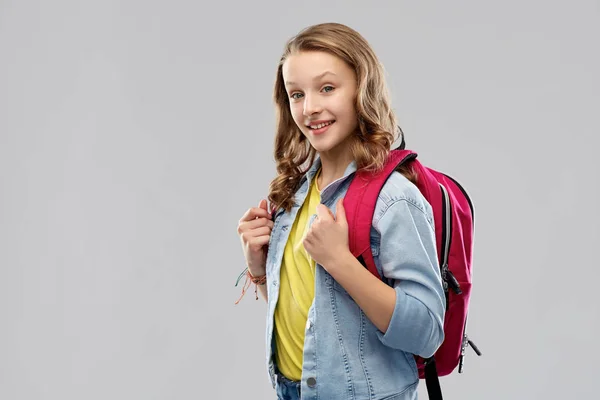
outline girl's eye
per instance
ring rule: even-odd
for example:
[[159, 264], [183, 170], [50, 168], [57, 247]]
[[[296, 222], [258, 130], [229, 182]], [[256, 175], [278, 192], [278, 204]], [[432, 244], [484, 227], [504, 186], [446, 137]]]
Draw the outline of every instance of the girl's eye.
[[[324, 91], [329, 92], [333, 90], [334, 90], [333, 86], [327, 85], [329, 86], [325, 86], [323, 89]], [[329, 89], [331, 90], [328, 90]]]
[[298, 99], [301, 94], [299, 93], [294, 93], [289, 96], [293, 99]]

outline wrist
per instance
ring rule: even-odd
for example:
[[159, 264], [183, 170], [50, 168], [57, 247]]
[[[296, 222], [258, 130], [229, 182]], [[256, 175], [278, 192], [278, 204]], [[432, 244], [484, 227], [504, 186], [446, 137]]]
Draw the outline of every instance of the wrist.
[[251, 276], [252, 277], [260, 277], [266, 275], [266, 268], [254, 268], [248, 267], [248, 272]]
[[234, 303], [237, 305], [243, 297], [246, 291], [252, 283], [255, 284], [255, 290], [256, 300], [258, 300], [258, 286], [265, 286], [267, 278], [265, 273], [261, 275], [253, 274], [251, 273], [250, 268], [246, 268], [244, 272], [238, 277], [238, 282], [236, 282], [236, 286], [244, 275], [246, 276], [246, 280], [242, 289], [242, 294], [238, 300]]
[[263, 274], [257, 275], [259, 274], [252, 274], [249, 269], [247, 272], [247, 276], [249, 280], [253, 283], [258, 286], [261, 286], [266, 284], [266, 272]]
[[266, 282], [266, 269], [265, 269], [261, 271], [254, 271], [249, 268], [248, 269], [247, 274], [249, 279], [255, 284], [258, 285], [264, 285]]
[[327, 263], [327, 270], [330, 274], [335, 275], [336, 271], [342, 268], [346, 268], [355, 258], [349, 250], [342, 252], [337, 254], [340, 254]]

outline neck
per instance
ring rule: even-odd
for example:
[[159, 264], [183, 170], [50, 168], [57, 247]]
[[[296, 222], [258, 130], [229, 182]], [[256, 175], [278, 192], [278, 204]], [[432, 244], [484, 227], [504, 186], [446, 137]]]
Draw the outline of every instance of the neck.
[[347, 152], [337, 156], [327, 153], [319, 154], [321, 161], [321, 172], [318, 179], [318, 187], [322, 190], [330, 184], [343, 176], [346, 169], [353, 160], [352, 154]]

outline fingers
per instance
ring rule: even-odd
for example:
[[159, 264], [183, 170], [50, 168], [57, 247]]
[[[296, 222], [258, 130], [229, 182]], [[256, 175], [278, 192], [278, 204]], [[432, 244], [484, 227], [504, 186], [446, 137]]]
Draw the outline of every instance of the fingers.
[[238, 234], [240, 234], [247, 231], [252, 230], [263, 227], [267, 227], [272, 229], [274, 224], [272, 220], [265, 218], [256, 218], [258, 219], [253, 219], [249, 221], [240, 222], [238, 226]]
[[336, 206], [336, 221], [343, 224], [347, 222], [346, 220], [346, 216], [345, 209], [343, 203], [343, 198], [338, 201], [338, 202]]
[[266, 211], [268, 211], [267, 206], [267, 201], [264, 199], [262, 199], [259, 204], [259, 208], [264, 209]]
[[261, 227], [254, 229], [248, 230], [241, 233], [242, 239], [244, 239], [247, 243], [251, 240], [256, 237], [263, 236], [267, 235], [268, 237], [271, 233], [271, 228], [266, 226], [262, 227]]
[[305, 250], [310, 252], [310, 250], [312, 247], [312, 245], [313, 239], [311, 235], [308, 235], [304, 237], [302, 241], [302, 244], [305, 249]]
[[316, 209], [318, 218], [322, 220], [334, 220], [333, 215], [330, 209], [324, 205], [323, 204], [319, 204]]
[[258, 218], [266, 218], [271, 219], [271, 215], [265, 208], [257, 207], [253, 207], [248, 210], [242, 217], [239, 222], [241, 223], [246, 221], [250, 221], [255, 219]]
[[259, 236], [251, 238], [248, 242], [248, 246], [249, 246], [251, 250], [256, 251], [260, 250], [260, 249], [269, 244], [270, 236], [271, 235], [261, 235], [263, 236]]

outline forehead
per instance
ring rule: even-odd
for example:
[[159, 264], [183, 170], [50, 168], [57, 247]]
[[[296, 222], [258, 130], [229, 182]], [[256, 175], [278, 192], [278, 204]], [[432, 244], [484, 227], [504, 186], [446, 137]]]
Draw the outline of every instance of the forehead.
[[328, 77], [333, 76], [327, 73], [331, 73], [341, 79], [351, 79], [355, 76], [353, 70], [341, 59], [335, 56], [325, 52], [318, 52], [301, 52], [290, 55], [283, 64], [282, 71], [283, 77], [286, 85], [295, 84], [299, 85], [312, 83], [314, 81], [326, 76]]

